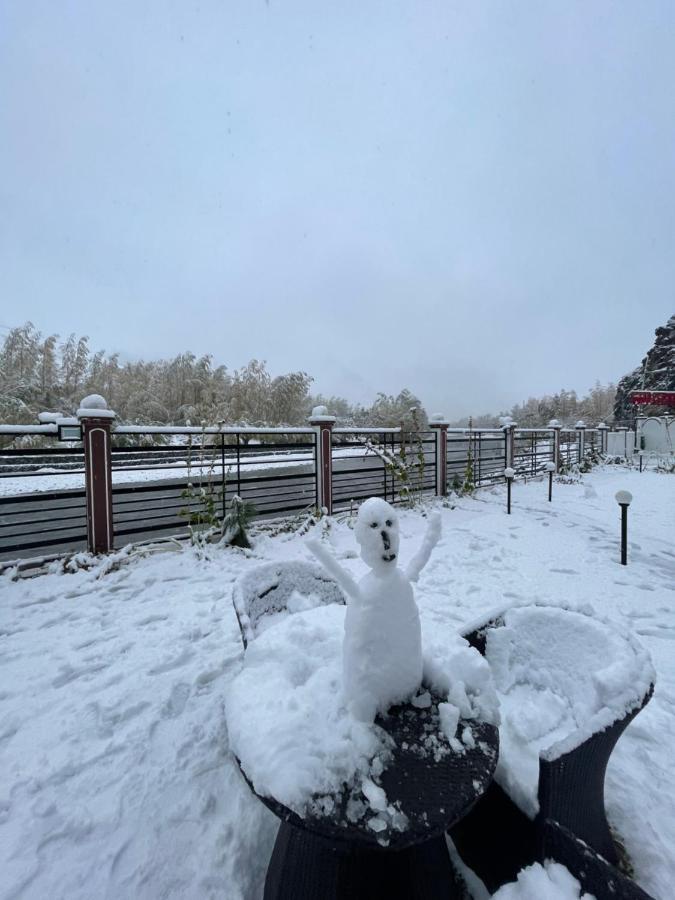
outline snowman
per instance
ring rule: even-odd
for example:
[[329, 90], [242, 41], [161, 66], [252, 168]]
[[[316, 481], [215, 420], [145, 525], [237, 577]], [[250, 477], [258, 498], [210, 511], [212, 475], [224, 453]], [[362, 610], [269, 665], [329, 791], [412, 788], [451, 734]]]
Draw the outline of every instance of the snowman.
[[371, 724], [378, 713], [384, 713], [390, 706], [410, 699], [421, 685], [423, 670], [420, 621], [412, 584], [416, 582], [440, 537], [441, 519], [438, 513], [432, 513], [422, 545], [404, 571], [398, 566], [399, 526], [397, 514], [390, 504], [379, 498], [370, 498], [359, 507], [355, 531], [361, 557], [370, 570], [357, 584], [321, 542], [314, 540], [307, 542], [310, 549], [347, 595], [343, 649], [343, 685], [346, 706], [355, 718]]

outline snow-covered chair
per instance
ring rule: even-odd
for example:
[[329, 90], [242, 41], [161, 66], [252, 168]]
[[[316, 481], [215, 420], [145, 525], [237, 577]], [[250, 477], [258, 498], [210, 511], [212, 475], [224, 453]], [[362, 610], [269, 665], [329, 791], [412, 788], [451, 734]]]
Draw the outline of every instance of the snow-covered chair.
[[262, 564], [249, 571], [236, 581], [233, 592], [233, 601], [244, 647], [255, 638], [256, 634], [280, 619], [291, 613], [331, 603], [345, 604], [345, 597], [337, 583], [327, 575], [323, 568], [315, 564], [299, 560], [289, 560]]
[[[614, 865], [619, 861], [605, 813], [604, 796], [605, 771], [613, 749], [621, 734], [652, 696], [655, 673], [648, 653], [632, 635], [620, 633], [614, 626], [583, 611], [534, 604], [496, 612], [463, 631], [463, 636], [486, 657], [492, 670], [501, 705], [500, 761], [494, 786], [453, 836], [461, 855], [471, 855], [478, 834], [488, 829], [508, 848], [486, 876], [491, 890], [514, 877], [517, 869], [543, 856], [544, 822], [554, 821]], [[484, 856], [490, 857], [492, 849], [483, 846]]]

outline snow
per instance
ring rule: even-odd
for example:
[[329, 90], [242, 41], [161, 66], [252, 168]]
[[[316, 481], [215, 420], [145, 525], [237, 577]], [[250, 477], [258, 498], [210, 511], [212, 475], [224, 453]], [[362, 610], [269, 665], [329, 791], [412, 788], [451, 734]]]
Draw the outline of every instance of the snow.
[[90, 417], [102, 419], [113, 419], [117, 416], [114, 411], [103, 408], [95, 407], [79, 407], [76, 413], [78, 419]]
[[344, 627], [342, 687], [346, 704], [351, 714], [363, 722], [372, 723], [377, 713], [384, 713], [391, 705], [409, 700], [421, 686], [423, 667], [420, 620], [411, 582], [417, 580], [440, 536], [440, 517], [437, 513], [431, 519], [420, 550], [411, 563], [409, 571], [404, 572], [398, 567], [399, 543], [399, 525], [397, 511], [383, 499], [372, 497], [359, 506], [354, 533], [360, 547], [361, 560], [371, 569], [357, 584], [348, 576], [325, 548], [318, 541], [310, 541], [308, 546], [349, 597]]
[[551, 861], [547, 861], [542, 865], [538, 863], [526, 868], [519, 873], [517, 881], [503, 886], [493, 895], [493, 900], [595, 900], [594, 896], [582, 891], [579, 883], [564, 866]]
[[357, 774], [370, 777], [374, 758], [387, 750], [384, 732], [351, 716], [345, 707], [341, 687], [342, 639], [346, 607], [334, 604], [294, 614], [260, 634], [247, 648], [242, 669], [226, 692], [227, 724], [231, 748], [240, 760], [257, 793], [275, 798], [298, 813], [303, 814], [312, 795], [337, 793], [343, 782], [352, 782]]
[[[84, 469], [61, 469], [49, 475], [28, 475], [4, 476], [0, 478], [0, 496], [13, 496], [35, 492], [80, 489], [84, 487]], [[112, 481], [114, 485], [170, 480], [184, 480], [187, 474], [187, 464], [185, 460], [177, 460], [170, 463], [161, 462], [157, 464], [127, 465], [120, 469], [113, 460]], [[257, 454], [241, 458], [242, 482], [249, 473], [269, 469], [274, 472], [299, 464], [306, 464], [309, 472], [314, 460], [313, 451], [290, 452]], [[210, 465], [191, 465], [191, 476], [193, 480], [201, 477], [205, 478], [220, 474], [220, 458], [216, 468]], [[333, 451], [333, 459], [364, 457], [363, 447], [345, 448]], [[236, 456], [228, 453], [225, 457], [226, 477], [232, 477], [236, 471]], [[30, 426], [31, 434], [37, 426]], [[48, 429], [53, 426], [41, 426]]]
[[[243, 665], [241, 636], [231, 599], [234, 581], [263, 563], [309, 558], [304, 536], [260, 531], [253, 551], [211, 547], [143, 555], [122, 552], [71, 574], [52, 573], [28, 580], [0, 579], [0, 862], [2, 898], [92, 900], [99, 897], [258, 900], [278, 822], [250, 792], [231, 755], [223, 699]], [[673, 476], [608, 465], [575, 483], [557, 482], [553, 503], [547, 501], [547, 482], [534, 480], [517, 486], [519, 503], [509, 518], [504, 512], [504, 485], [458, 500], [454, 509], [440, 507], [444, 532], [416, 587], [425, 656], [447, 653], [439, 671], [460, 671], [452, 656], [468, 651], [456, 633], [497, 607], [535, 602], [586, 606], [618, 627], [621, 634], [635, 633], [651, 654], [658, 675], [653, 698], [618, 741], [607, 770], [606, 801], [610, 823], [624, 842], [639, 884], [658, 900], [670, 900], [675, 872], [675, 764], [672, 752], [675, 718], [675, 559], [673, 543]], [[422, 539], [428, 521], [417, 513], [398, 509], [403, 567]], [[334, 553], [356, 581], [366, 572], [363, 561], [344, 557], [354, 546], [353, 530], [342, 520], [331, 529]], [[629, 566], [619, 565], [620, 511], [613, 497], [617, 489], [629, 489], [634, 497], [629, 516]], [[458, 692], [451, 705], [476, 709], [483, 692]], [[522, 715], [522, 729], [535, 728], [537, 718]], [[586, 498], [584, 485], [594, 485], [596, 497]], [[253, 642], [273, 633], [275, 624]]]
[[336, 582], [328, 576], [320, 566], [300, 560], [292, 560], [262, 564], [247, 571], [234, 585], [233, 600], [246, 644], [254, 639], [257, 631], [269, 626], [290, 613], [310, 609], [323, 604], [334, 603], [345, 604], [345, 598]]
[[502, 716], [502, 724], [497, 779], [527, 814], [534, 817], [538, 810], [539, 754], [550, 761], [572, 750], [593, 734], [601, 731], [641, 704], [656, 676], [647, 653], [635, 638], [623, 635], [609, 623], [577, 611], [543, 606], [525, 606], [509, 610], [504, 616], [504, 626], [488, 630], [486, 653], [497, 686]]

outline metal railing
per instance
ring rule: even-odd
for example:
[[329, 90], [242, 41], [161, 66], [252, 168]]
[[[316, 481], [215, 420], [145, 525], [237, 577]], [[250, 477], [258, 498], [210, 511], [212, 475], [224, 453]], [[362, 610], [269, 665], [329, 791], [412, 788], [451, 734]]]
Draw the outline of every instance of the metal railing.
[[405, 501], [412, 496], [434, 493], [436, 484], [436, 439], [432, 432], [403, 432], [399, 429], [334, 429], [332, 445], [332, 506], [335, 511], [351, 508], [353, 504], [372, 496], [379, 496], [393, 504]]
[[[162, 536], [186, 536], [191, 515], [202, 507], [201, 488], [213, 503], [217, 517], [222, 519], [236, 495], [255, 504], [258, 517], [269, 518], [315, 510], [319, 505], [319, 453], [316, 429], [175, 428], [120, 426], [111, 430], [112, 519], [117, 545]], [[82, 443], [56, 444], [56, 426], [2, 426], [0, 457], [0, 560], [85, 549], [87, 545], [87, 514]], [[333, 511], [346, 510], [369, 496], [379, 496], [395, 504], [411, 495], [429, 495], [438, 490], [437, 473], [441, 472], [437, 436], [435, 432], [403, 433], [397, 428], [334, 428], [330, 445], [332, 472], [330, 483]], [[509, 457], [509, 431], [502, 429], [447, 429], [447, 491], [500, 483]], [[538, 476], [555, 454], [555, 429], [514, 429], [512, 465], [518, 476]], [[582, 440], [586, 451], [605, 446], [601, 432], [588, 429], [560, 429], [559, 462], [566, 468], [580, 462]]]

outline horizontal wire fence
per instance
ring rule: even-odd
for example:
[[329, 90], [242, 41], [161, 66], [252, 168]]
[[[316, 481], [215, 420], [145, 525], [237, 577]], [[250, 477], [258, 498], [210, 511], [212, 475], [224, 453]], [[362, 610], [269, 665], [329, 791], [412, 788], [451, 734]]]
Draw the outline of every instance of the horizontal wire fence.
[[[220, 520], [226, 514], [235, 495], [254, 503], [258, 517], [269, 518], [314, 512], [320, 504], [317, 432], [313, 428], [259, 429], [120, 426], [112, 430], [112, 498], [114, 531], [117, 546], [137, 540], [188, 535], [190, 514], [200, 511], [207, 496]], [[57, 443], [55, 426], [1, 426], [0, 442], [0, 560], [83, 550], [88, 545], [83, 450], [81, 442]], [[439, 462], [435, 432], [406, 432], [390, 428], [334, 428], [331, 447], [333, 511], [345, 511], [369, 496], [379, 496], [393, 503], [435, 493]], [[447, 488], [454, 491], [501, 482], [508, 457], [508, 434], [502, 429], [447, 429]], [[517, 476], [538, 476], [555, 454], [552, 429], [515, 429], [512, 460]], [[560, 462], [567, 468], [580, 461], [582, 438], [578, 429], [560, 430]], [[587, 428], [583, 438], [586, 450], [600, 445], [600, 433]]]

